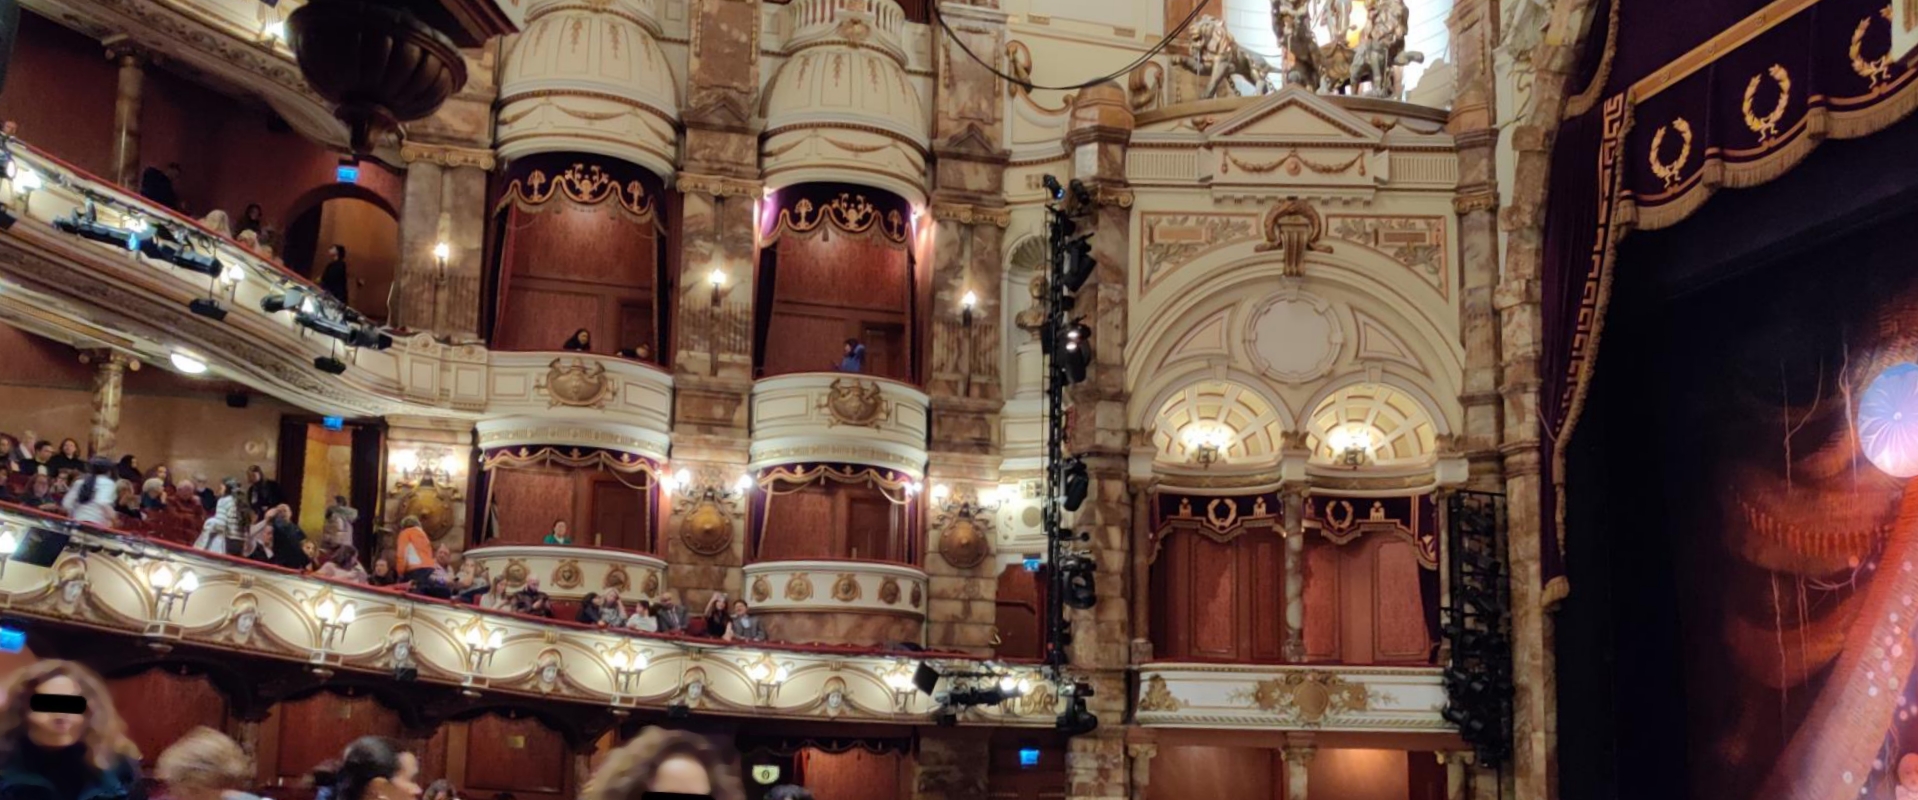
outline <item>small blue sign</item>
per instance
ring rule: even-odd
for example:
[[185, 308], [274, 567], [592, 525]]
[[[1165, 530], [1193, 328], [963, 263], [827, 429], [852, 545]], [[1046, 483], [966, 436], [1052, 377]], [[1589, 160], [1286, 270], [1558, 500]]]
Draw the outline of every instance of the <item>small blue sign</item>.
[[1040, 750], [1036, 748], [1020, 748], [1019, 753], [1020, 766], [1025, 767], [1032, 767], [1038, 765], [1040, 756]]
[[9, 653], [18, 653], [24, 650], [26, 646], [26, 631], [11, 627], [0, 627], [0, 652]]
[[1030, 572], [1036, 572], [1040, 570], [1042, 565], [1042, 559], [1037, 557], [1026, 557], [1023, 562], [1025, 569]]
[[336, 181], [342, 183], [357, 183], [360, 170], [358, 164], [343, 163], [336, 166]]
[[344, 422], [343, 417], [337, 416], [323, 416], [323, 426], [326, 430], [333, 431], [339, 431], [343, 429]]

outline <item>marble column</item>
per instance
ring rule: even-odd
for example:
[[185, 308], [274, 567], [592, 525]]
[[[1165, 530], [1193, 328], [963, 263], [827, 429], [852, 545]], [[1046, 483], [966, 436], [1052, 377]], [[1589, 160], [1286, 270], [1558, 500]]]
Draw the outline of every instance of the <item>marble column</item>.
[[1304, 611], [1304, 559], [1305, 533], [1303, 526], [1303, 505], [1306, 487], [1288, 488], [1282, 494], [1282, 522], [1285, 538], [1283, 561], [1284, 577], [1284, 607], [1285, 635], [1282, 654], [1288, 663], [1302, 663], [1306, 658], [1303, 627]]
[[139, 370], [140, 362], [131, 356], [117, 351], [101, 349], [82, 351], [80, 361], [95, 366], [88, 446], [89, 455], [111, 453], [117, 442], [117, 432], [121, 417], [124, 377], [126, 372]]
[[[395, 279], [394, 301], [389, 310], [390, 324], [457, 342], [479, 340], [483, 262], [487, 213], [485, 205], [487, 177], [495, 162], [490, 151], [460, 147], [408, 143], [400, 153], [406, 164], [404, 203], [400, 225], [401, 265]], [[433, 252], [439, 243], [448, 244], [449, 256], [443, 264]]]
[[1316, 746], [1308, 740], [1289, 744], [1281, 750], [1285, 765], [1284, 772], [1286, 782], [1284, 800], [1308, 800], [1309, 778], [1309, 768], [1316, 754]]
[[121, 33], [106, 39], [107, 57], [117, 65], [117, 83], [114, 112], [114, 144], [112, 177], [115, 182], [130, 189], [137, 189], [141, 171], [140, 137], [145, 71], [149, 58], [148, 54]]
[[1154, 743], [1132, 743], [1127, 745], [1127, 755], [1130, 767], [1130, 783], [1128, 795], [1129, 800], [1145, 800], [1150, 783], [1150, 768], [1151, 762], [1158, 752], [1158, 745]]
[[[753, 310], [757, 260], [754, 206], [764, 193], [759, 181], [700, 174], [683, 174], [677, 182], [684, 198], [681, 207], [681, 236], [683, 251], [680, 267], [678, 307], [679, 328], [675, 335], [674, 371], [684, 375], [741, 380], [751, 379]], [[715, 269], [725, 276], [716, 295], [711, 280]]]
[[1446, 767], [1446, 800], [1469, 800], [1472, 796], [1473, 779], [1472, 768], [1476, 760], [1475, 754], [1467, 749], [1459, 751], [1441, 751], [1435, 754], [1441, 764]]
[[990, 757], [989, 741], [973, 731], [950, 729], [935, 729], [922, 732], [914, 756], [911, 800], [985, 800], [989, 797], [986, 767]]

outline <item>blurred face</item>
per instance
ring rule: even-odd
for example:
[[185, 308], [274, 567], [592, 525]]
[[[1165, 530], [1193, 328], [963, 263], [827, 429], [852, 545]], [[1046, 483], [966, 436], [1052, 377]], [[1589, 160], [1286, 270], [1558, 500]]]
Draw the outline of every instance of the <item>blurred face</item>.
[[74, 457], [78, 451], [77, 442], [69, 438], [63, 442], [60, 449], [63, 454], [69, 457]]
[[383, 575], [390, 573], [391, 569], [390, 563], [385, 558], [381, 558], [375, 560], [374, 567], [374, 573]]
[[[35, 744], [44, 748], [62, 748], [76, 744], [84, 734], [86, 725], [85, 714], [48, 713], [29, 711], [27, 718], [28, 737]], [[63, 676], [58, 676], [42, 683], [35, 691], [35, 695], [49, 695], [81, 697], [80, 686], [73, 679]]]
[[163, 465], [156, 468], [155, 471], [156, 476], [162, 479], [166, 479], [169, 475], [169, 469]]
[[741, 601], [735, 601], [731, 607], [731, 614], [734, 616], [743, 616], [747, 614], [748, 608], [745, 602]]
[[566, 537], [569, 531], [567, 523], [563, 521], [556, 522], [553, 531], [555, 536], [560, 537]]
[[32, 482], [31, 487], [34, 492], [40, 494], [44, 494], [50, 490], [50, 480], [44, 475], [36, 475]]
[[582, 330], [576, 334], [575, 338], [579, 343], [584, 344], [590, 343], [590, 334], [587, 332]]
[[647, 787], [649, 791], [678, 793], [698, 795], [709, 795], [712, 790], [711, 779], [704, 766], [694, 757], [683, 755], [677, 755], [661, 763], [655, 773], [651, 784]]
[[336, 260], [344, 257], [338, 245], [329, 247], [328, 251], [329, 257]]
[[43, 461], [51, 458], [55, 452], [54, 447], [50, 444], [44, 444], [36, 449], [36, 458]]
[[420, 797], [422, 791], [417, 782], [419, 774], [419, 764], [416, 756], [409, 752], [400, 754], [399, 761], [400, 767], [398, 773], [390, 779], [383, 778], [375, 780], [370, 786], [370, 796], [379, 800], [413, 800]]

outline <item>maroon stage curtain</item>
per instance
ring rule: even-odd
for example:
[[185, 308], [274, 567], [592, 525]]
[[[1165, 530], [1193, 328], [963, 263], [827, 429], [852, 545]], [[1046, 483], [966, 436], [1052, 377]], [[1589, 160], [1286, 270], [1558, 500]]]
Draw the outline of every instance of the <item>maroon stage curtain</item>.
[[833, 370], [839, 360], [845, 339], [858, 338], [867, 345], [866, 374], [917, 383], [922, 336], [915, 318], [921, 288], [911, 250], [912, 210], [904, 200], [885, 191], [861, 186], [822, 183], [791, 186], [775, 192], [761, 213], [762, 246], [755, 304], [755, 374], [761, 376]]

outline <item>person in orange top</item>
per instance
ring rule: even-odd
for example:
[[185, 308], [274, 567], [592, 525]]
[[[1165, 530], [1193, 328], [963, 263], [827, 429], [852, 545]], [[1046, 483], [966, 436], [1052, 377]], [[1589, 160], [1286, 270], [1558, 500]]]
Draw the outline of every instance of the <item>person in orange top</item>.
[[407, 516], [401, 522], [402, 529], [397, 538], [396, 548], [400, 574], [404, 579], [417, 585], [422, 581], [429, 579], [438, 566], [434, 557], [432, 545], [418, 518], [413, 516]]

